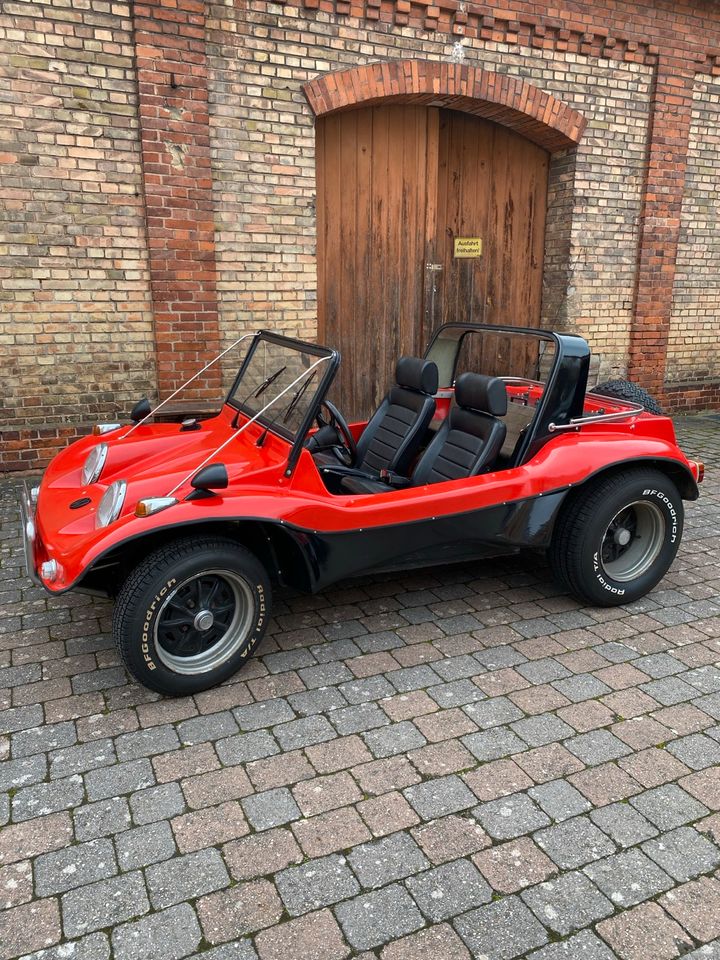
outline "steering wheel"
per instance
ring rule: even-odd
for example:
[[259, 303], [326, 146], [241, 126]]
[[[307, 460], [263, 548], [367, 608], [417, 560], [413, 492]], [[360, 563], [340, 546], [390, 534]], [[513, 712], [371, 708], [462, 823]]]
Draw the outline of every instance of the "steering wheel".
[[346, 421], [340, 412], [330, 401], [323, 400], [316, 415], [316, 422], [319, 428], [330, 427], [334, 429], [340, 443], [332, 448], [342, 462], [347, 466], [353, 466], [357, 460], [357, 449], [355, 441]]

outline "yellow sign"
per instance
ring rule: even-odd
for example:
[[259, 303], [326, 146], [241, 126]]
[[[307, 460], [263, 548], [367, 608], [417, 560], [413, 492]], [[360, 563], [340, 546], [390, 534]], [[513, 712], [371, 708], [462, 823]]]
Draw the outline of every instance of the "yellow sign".
[[477, 258], [482, 256], [482, 248], [483, 242], [481, 237], [456, 237], [454, 240], [454, 258]]

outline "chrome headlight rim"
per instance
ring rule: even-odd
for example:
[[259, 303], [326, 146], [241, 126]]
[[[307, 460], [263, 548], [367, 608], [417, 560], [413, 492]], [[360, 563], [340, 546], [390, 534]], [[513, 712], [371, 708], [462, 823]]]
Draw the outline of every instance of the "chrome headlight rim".
[[82, 477], [83, 485], [86, 486], [96, 483], [101, 474], [105, 464], [108, 452], [108, 445], [104, 443], [100, 443], [91, 449], [86, 459], [82, 469]]
[[107, 489], [103, 495], [98, 505], [95, 518], [95, 524], [96, 528], [105, 528], [117, 520], [124, 505], [127, 489], [127, 483], [123, 480], [115, 480]]

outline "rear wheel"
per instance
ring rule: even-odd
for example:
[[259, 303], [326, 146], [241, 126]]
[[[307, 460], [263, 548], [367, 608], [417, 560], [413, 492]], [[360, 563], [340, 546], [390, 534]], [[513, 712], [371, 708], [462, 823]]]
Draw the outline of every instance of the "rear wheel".
[[676, 486], [665, 474], [656, 470], [630, 469], [599, 480], [591, 486], [572, 495], [558, 521], [550, 551], [550, 561], [554, 573], [578, 598], [599, 606], [611, 606], [632, 602], [650, 591], [667, 572], [677, 553], [683, 529], [683, 504]]
[[138, 681], [157, 692], [170, 695], [188, 695], [217, 685], [235, 673], [249, 657], [265, 631], [270, 605], [270, 586], [267, 573], [254, 555], [231, 540], [184, 538], [160, 548], [148, 556], [130, 575], [119, 593], [113, 615], [113, 636], [125, 666]]

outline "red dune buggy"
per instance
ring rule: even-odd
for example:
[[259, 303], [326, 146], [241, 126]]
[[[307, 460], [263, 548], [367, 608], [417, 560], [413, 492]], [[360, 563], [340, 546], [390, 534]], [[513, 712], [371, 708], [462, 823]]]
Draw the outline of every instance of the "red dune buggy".
[[424, 358], [401, 358], [385, 398], [369, 421], [348, 424], [328, 397], [341, 357], [331, 349], [265, 332], [243, 338], [250, 346], [220, 412], [210, 418], [161, 423], [145, 400], [136, 405], [129, 425], [104, 424], [54, 457], [37, 489], [26, 492], [22, 505], [28, 572], [52, 594], [80, 588], [115, 596], [113, 633], [126, 667], [142, 683], [164, 694], [189, 694], [218, 684], [240, 668], [264, 634], [271, 607], [271, 579], [311, 592], [354, 574], [471, 559], [531, 548], [545, 552], [555, 575], [572, 593], [593, 605], [633, 602], [659, 583], [676, 555], [683, 528], [683, 499], [696, 499], [704, 466], [687, 458], [677, 446], [671, 420], [654, 412], [645, 392], [619, 381], [586, 393], [590, 351], [582, 337], [530, 329], [449, 324], [437, 331]]

